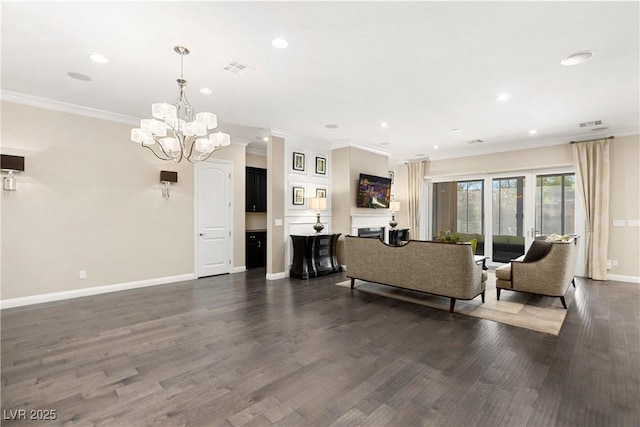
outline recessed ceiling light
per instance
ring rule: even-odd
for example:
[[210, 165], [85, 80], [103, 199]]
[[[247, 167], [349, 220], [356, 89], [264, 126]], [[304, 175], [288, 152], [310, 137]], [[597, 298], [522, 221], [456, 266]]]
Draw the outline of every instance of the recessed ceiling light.
[[561, 64], [565, 66], [579, 65], [591, 59], [595, 56], [595, 51], [581, 51], [570, 55], [561, 60]]
[[272, 46], [279, 49], [284, 49], [288, 47], [288, 41], [282, 38], [276, 38], [271, 41]]
[[92, 81], [92, 79], [91, 77], [84, 74], [73, 72], [68, 72], [67, 75], [72, 78], [83, 81]]
[[511, 98], [511, 94], [504, 92], [506, 93], [502, 93], [497, 96], [496, 100], [501, 101], [503, 102], [508, 100]]
[[90, 54], [89, 57], [94, 62], [103, 64], [109, 62], [108, 58], [101, 54]]
[[337, 124], [326, 124], [325, 127], [329, 129], [335, 129], [339, 127], [339, 125]]
[[388, 142], [382, 142], [378, 145], [383, 146], [387, 146], [391, 144]]
[[538, 131], [534, 129], [530, 129], [532, 130], [529, 130], [529, 134], [532, 135], [536, 134], [537, 132]]
[[420, 154], [416, 154], [415, 157], [423, 157], [426, 155], [421, 153]]
[[209, 88], [203, 87], [204, 88], [200, 88], [199, 91], [201, 94], [208, 95], [210, 95], [214, 92]]
[[263, 137], [262, 140], [263, 142], [267, 142], [269, 141], [269, 137], [267, 136]]
[[453, 132], [458, 132], [461, 130], [459, 128], [455, 128], [450, 130]]
[[438, 148], [439, 150], [439, 145], [434, 145], [433, 148], [437, 150]]
[[383, 128], [385, 128], [389, 125], [385, 122], [381, 122], [383, 123], [380, 123], [380, 127]]

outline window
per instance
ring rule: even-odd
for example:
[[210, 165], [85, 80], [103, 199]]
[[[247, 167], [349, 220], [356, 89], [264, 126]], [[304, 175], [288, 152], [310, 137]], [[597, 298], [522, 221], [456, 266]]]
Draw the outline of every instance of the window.
[[546, 236], [552, 234], [559, 234], [561, 235], [573, 233], [575, 229], [575, 174], [538, 175], [536, 179], [536, 214], [535, 227], [536, 235]]

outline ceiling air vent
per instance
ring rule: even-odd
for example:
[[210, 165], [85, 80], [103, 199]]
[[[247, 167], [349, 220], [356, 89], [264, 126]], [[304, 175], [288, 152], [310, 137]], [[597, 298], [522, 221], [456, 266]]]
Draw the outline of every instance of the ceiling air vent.
[[224, 70], [228, 71], [231, 73], [238, 75], [245, 75], [255, 70], [255, 68], [234, 60], [224, 67]]
[[602, 124], [602, 120], [595, 120], [597, 121], [593, 121], [587, 122], [579, 123], [579, 126], [582, 128], [593, 126], [600, 125]]
[[478, 144], [483, 142], [483, 140], [479, 139], [475, 139], [473, 140], [464, 141], [468, 144]]

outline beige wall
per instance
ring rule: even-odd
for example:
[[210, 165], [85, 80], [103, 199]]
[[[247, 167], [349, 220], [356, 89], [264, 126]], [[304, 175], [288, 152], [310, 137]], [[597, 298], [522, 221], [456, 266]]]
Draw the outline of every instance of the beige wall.
[[356, 199], [358, 188], [359, 173], [362, 173], [385, 177], [389, 174], [389, 160], [387, 156], [374, 153], [354, 147], [343, 147], [332, 151], [332, 226], [332, 233], [342, 233], [337, 245], [337, 253], [339, 262], [344, 265], [344, 250], [343, 237], [351, 233], [351, 214], [371, 214], [375, 210], [356, 207]]
[[[245, 214], [245, 222], [246, 230], [267, 230], [267, 214], [264, 212], [251, 212]], [[248, 153], [246, 155], [246, 166], [267, 169], [267, 157]]]
[[248, 153], [246, 155], [246, 166], [267, 169], [267, 158], [265, 154], [265, 156]]
[[610, 220], [625, 220], [626, 224], [624, 227], [611, 227], [609, 241], [609, 259], [618, 261], [618, 266], [611, 269], [609, 273], [613, 275], [640, 277], [640, 227], [628, 227], [628, 220], [640, 220], [640, 135], [619, 137], [611, 141], [610, 150], [611, 174], [610, 210], [609, 215]]
[[284, 273], [285, 263], [285, 252], [283, 226], [275, 226], [275, 220], [284, 221], [285, 193], [285, 179], [284, 175], [285, 165], [285, 142], [282, 137], [272, 136], [267, 149], [267, 204], [268, 208], [267, 217], [267, 277], [269, 278], [275, 275]]
[[[2, 102], [2, 131], [3, 153], [25, 155], [25, 173], [20, 174], [18, 192], [2, 192], [2, 299], [12, 298], [193, 273], [193, 173], [191, 165], [162, 162], [129, 140], [131, 126], [107, 121], [11, 103]], [[178, 183], [172, 186], [170, 199], [161, 198], [160, 169], [178, 171]], [[87, 271], [87, 279], [79, 280], [80, 269]]]
[[332, 169], [331, 183], [332, 191], [331, 195], [332, 217], [332, 233], [350, 234], [350, 216], [352, 203], [355, 207], [355, 200], [350, 200], [351, 190], [351, 171], [350, 164], [351, 147], [345, 147], [333, 150], [331, 155]]
[[505, 171], [559, 167], [573, 165], [571, 148], [569, 144], [562, 144], [553, 146], [497, 153], [477, 156], [431, 161], [428, 166], [427, 175], [431, 177], [456, 176], [470, 174], [499, 173]]
[[[177, 164], [156, 159], [151, 153], [129, 140], [131, 125], [11, 103], [2, 102], [2, 153], [25, 155], [25, 173], [20, 174], [18, 192], [2, 192], [2, 275], [1, 298], [7, 299], [189, 274], [194, 273], [194, 167], [187, 162]], [[233, 162], [234, 212], [244, 210], [244, 183], [244, 146], [232, 144], [215, 156]], [[234, 215], [234, 266], [244, 266], [244, 215]], [[178, 183], [171, 186], [171, 197], [166, 199], [161, 196], [160, 170], [178, 171]], [[79, 270], [87, 270], [87, 279], [79, 280]]]
[[[398, 224], [397, 228], [409, 228], [408, 207], [408, 170], [406, 164], [401, 164], [399, 165], [395, 165], [392, 169], [394, 172], [394, 183], [392, 186], [392, 192], [394, 196], [394, 200], [400, 202], [400, 212], [396, 214], [396, 220]], [[410, 232], [410, 239], [416, 239], [419, 237], [413, 236]]]
[[[611, 269], [609, 274], [636, 278], [640, 278], [640, 267], [638, 261], [640, 257], [640, 227], [628, 227], [628, 220], [640, 220], [640, 176], [638, 171], [640, 163], [640, 135], [614, 138], [611, 143], [611, 171], [610, 220], [621, 219], [627, 221], [625, 227], [610, 227], [609, 259], [618, 261], [618, 266]], [[431, 177], [450, 177], [520, 170], [572, 166], [573, 162], [571, 144], [565, 144], [539, 148], [497, 153], [487, 155], [432, 161], [429, 165], [427, 175]], [[401, 186], [406, 189], [407, 185], [406, 165], [400, 165], [395, 169], [396, 187]], [[405, 211], [399, 217], [400, 224], [408, 219]], [[402, 195], [403, 191], [396, 189], [396, 195]]]

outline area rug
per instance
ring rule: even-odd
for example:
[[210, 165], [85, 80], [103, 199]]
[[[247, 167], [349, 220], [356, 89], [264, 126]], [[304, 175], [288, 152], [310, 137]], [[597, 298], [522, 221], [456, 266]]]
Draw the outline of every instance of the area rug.
[[[500, 302], [496, 300], [495, 272], [489, 269], [484, 305], [479, 296], [470, 301], [460, 300], [456, 301], [454, 312], [480, 318], [546, 333], [558, 335], [566, 316], [567, 312], [562, 306], [559, 298], [545, 297], [518, 292], [502, 290]], [[356, 280], [354, 292], [364, 292], [413, 303], [448, 311], [450, 303], [449, 298], [420, 293], [364, 281]], [[574, 289], [571, 285], [565, 297], [568, 308], [572, 302], [574, 294]], [[350, 288], [350, 280], [335, 284], [341, 287]]]

